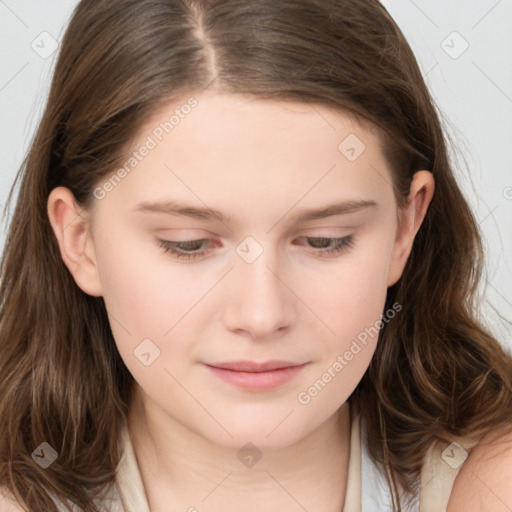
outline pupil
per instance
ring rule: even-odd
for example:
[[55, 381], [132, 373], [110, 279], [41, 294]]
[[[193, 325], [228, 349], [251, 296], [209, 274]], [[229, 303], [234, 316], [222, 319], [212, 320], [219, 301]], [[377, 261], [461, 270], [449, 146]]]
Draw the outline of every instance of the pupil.
[[310, 244], [312, 241], [313, 246], [316, 248], [324, 248], [330, 245], [330, 239], [326, 238], [312, 238]]

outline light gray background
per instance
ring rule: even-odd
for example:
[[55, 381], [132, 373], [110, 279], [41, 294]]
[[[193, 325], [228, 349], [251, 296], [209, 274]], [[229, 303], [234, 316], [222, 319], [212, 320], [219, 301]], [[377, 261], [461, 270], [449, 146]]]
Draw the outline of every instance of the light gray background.
[[[456, 148], [451, 148], [460, 183], [473, 207], [480, 226], [483, 231], [487, 258], [487, 275], [481, 286], [483, 319], [508, 349], [512, 351], [512, 332], [509, 326], [501, 322], [490, 305], [494, 306], [507, 320], [512, 320], [512, 268], [510, 255], [512, 251], [512, 81], [512, 0], [383, 0], [384, 4], [408, 38], [432, 93], [446, 121], [446, 129], [454, 139]], [[60, 40], [77, 0], [0, 0], [0, 138], [2, 142], [2, 166], [0, 174], [0, 209], [4, 209], [6, 197], [42, 112], [47, 95], [51, 73], [57, 52], [48, 57], [43, 53], [51, 49], [51, 39]], [[0, 248], [4, 246], [6, 226], [2, 225], [0, 233]]]

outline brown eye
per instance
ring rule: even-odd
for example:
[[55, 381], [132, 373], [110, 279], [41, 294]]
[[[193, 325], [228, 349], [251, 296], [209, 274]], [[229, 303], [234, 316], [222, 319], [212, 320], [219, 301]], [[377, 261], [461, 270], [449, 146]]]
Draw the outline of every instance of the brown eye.
[[311, 247], [318, 249], [321, 254], [331, 254], [340, 253], [347, 249], [353, 245], [353, 235], [349, 235], [344, 237], [339, 238], [319, 237], [304, 237], [308, 242]]
[[171, 252], [176, 258], [190, 260], [201, 256], [207, 251], [203, 250], [199, 250], [205, 242], [208, 242], [208, 239], [204, 239], [185, 241], [171, 241], [158, 239], [158, 243], [164, 250], [164, 252]]

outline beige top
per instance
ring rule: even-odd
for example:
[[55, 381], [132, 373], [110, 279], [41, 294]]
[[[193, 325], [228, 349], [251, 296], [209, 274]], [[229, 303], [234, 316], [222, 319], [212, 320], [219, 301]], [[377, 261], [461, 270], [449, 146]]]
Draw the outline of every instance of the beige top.
[[[464, 449], [468, 452], [477, 443], [461, 440], [457, 445], [445, 443], [437, 443], [431, 446], [426, 456], [421, 475], [419, 508], [414, 508], [420, 512], [445, 512], [453, 484], [464, 458]], [[122, 431], [122, 435], [125, 451], [119, 463], [116, 481], [117, 486], [108, 500], [116, 505], [110, 509], [117, 512], [150, 512], [142, 480], [134, 451], [127, 428]], [[361, 476], [362, 462], [362, 450], [366, 450], [361, 443], [361, 423], [359, 417], [352, 420], [347, 489], [344, 507], [342, 512], [375, 512], [371, 510], [362, 510], [362, 480]]]

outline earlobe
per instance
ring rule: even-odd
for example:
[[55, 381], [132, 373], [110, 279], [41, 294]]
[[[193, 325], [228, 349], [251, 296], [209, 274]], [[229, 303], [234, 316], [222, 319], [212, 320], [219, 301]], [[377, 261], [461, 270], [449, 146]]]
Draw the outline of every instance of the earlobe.
[[93, 296], [101, 296], [102, 292], [95, 258], [94, 243], [90, 228], [89, 213], [80, 207], [77, 203], [72, 192], [67, 187], [55, 187], [48, 196], [47, 209], [48, 217], [59, 246], [61, 257], [69, 270], [78, 286], [86, 293]]
[[390, 263], [387, 287], [392, 286], [400, 279], [412, 249], [413, 243], [416, 235], [425, 218], [428, 207], [434, 194], [435, 184], [433, 176], [430, 171], [423, 170], [415, 173], [412, 180], [407, 204], [403, 209], [399, 211], [398, 223], [394, 245]]

